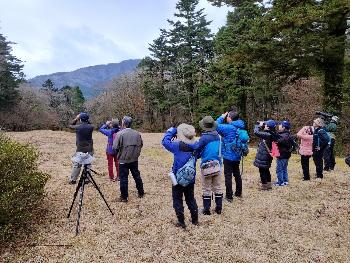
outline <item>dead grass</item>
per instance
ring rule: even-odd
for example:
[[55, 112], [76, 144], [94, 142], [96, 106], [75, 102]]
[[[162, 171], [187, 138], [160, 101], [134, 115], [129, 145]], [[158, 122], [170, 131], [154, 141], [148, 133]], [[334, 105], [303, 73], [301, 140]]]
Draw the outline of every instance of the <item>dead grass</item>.
[[[115, 202], [119, 192], [118, 183], [109, 183], [104, 150], [106, 139], [103, 135], [94, 133], [96, 155], [94, 169], [103, 172], [105, 176], [94, 176], [115, 214], [111, 216], [97, 192], [90, 186], [85, 191], [83, 211], [81, 221], [81, 233], [78, 237], [74, 236], [76, 213], [68, 220], [66, 216], [75, 188], [66, 183], [71, 170], [70, 156], [74, 153], [75, 137], [74, 133], [46, 131], [34, 131], [22, 133], [9, 133], [11, 137], [19, 141], [29, 142], [37, 146], [41, 152], [40, 169], [53, 175], [46, 186], [47, 196], [45, 201], [47, 206], [47, 214], [43, 224], [37, 224], [35, 235], [28, 237], [26, 242], [7, 248], [0, 258], [2, 262], [238, 262], [350, 262], [350, 197], [349, 169], [339, 159], [336, 172], [326, 173], [324, 182], [301, 182], [301, 171], [297, 155], [290, 161], [290, 186], [276, 189], [270, 192], [258, 192], [259, 178], [257, 169], [252, 166], [253, 152], [247, 157], [244, 178], [244, 199], [235, 201], [231, 204], [225, 202], [223, 215], [200, 216], [200, 227], [194, 227], [190, 225], [186, 231], [175, 228], [172, 223], [175, 219], [171, 198], [171, 184], [167, 174], [171, 167], [172, 155], [163, 150], [160, 144], [161, 134], [143, 134], [145, 145], [139, 162], [146, 193], [145, 199], [137, 199], [134, 181], [130, 178], [130, 200], [127, 204]], [[202, 206], [200, 180], [197, 178], [196, 193], [198, 205]], [[186, 208], [186, 219], [189, 215]]]

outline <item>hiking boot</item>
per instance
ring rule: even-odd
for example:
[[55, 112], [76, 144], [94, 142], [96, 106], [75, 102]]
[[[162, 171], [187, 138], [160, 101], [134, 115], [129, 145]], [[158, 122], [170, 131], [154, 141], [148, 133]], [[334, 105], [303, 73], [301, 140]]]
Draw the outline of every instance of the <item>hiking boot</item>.
[[267, 186], [267, 184], [262, 184], [260, 190], [265, 191], [269, 190]]
[[127, 203], [128, 202], [127, 198], [119, 197], [118, 202]]
[[222, 204], [223, 194], [215, 194], [215, 202], [216, 204], [215, 211], [217, 214], [221, 214], [222, 212]]
[[225, 197], [226, 201], [230, 203], [234, 202], [233, 201], [233, 198]]
[[196, 211], [191, 211], [191, 221], [193, 225], [197, 225], [199, 224], [198, 219], [198, 210], [194, 210]]
[[70, 179], [69, 184], [73, 185], [76, 184], [76, 180], [71, 180]]
[[140, 193], [142, 194], [138, 194], [138, 198], [143, 198], [145, 194], [146, 193]]
[[267, 190], [272, 190], [272, 183], [271, 182], [267, 182]]
[[205, 215], [211, 215], [210, 209], [211, 205], [211, 196], [202, 196], [203, 200], [203, 207], [202, 214]]
[[186, 229], [186, 224], [183, 222], [179, 222], [175, 223], [175, 226], [178, 227], [185, 229]]

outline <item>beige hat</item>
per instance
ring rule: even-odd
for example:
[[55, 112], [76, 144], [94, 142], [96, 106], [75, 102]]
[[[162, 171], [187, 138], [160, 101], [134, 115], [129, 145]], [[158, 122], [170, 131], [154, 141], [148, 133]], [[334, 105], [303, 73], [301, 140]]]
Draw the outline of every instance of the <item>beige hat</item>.
[[196, 141], [195, 138], [196, 133], [195, 132], [195, 128], [189, 124], [183, 123], [177, 127], [177, 139], [185, 143], [191, 144], [195, 142]]
[[324, 127], [325, 125], [324, 120], [322, 118], [318, 118], [314, 120], [313, 125], [315, 127]]

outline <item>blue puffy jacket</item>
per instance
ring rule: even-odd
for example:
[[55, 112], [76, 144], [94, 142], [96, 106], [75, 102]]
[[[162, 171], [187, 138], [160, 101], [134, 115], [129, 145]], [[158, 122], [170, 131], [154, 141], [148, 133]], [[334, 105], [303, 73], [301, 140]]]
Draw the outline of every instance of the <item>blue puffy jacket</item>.
[[112, 148], [113, 144], [113, 137], [114, 133], [116, 133], [121, 129], [117, 128], [108, 129], [108, 126], [105, 124], [101, 126], [99, 130], [102, 134], [106, 135], [108, 138], [106, 149], [106, 153], [111, 154], [115, 154], [115, 152]]
[[224, 159], [232, 161], [240, 161], [241, 159], [241, 155], [237, 154], [232, 148], [232, 146], [237, 138], [238, 134], [238, 129], [240, 129], [239, 136], [242, 143], [247, 143], [249, 139], [248, 133], [243, 129], [245, 129], [245, 125], [244, 121], [240, 120], [230, 122], [232, 123], [224, 124], [224, 119], [221, 115], [216, 121], [218, 124], [217, 130], [219, 134], [223, 137], [222, 146], [222, 155]]
[[[194, 150], [192, 149], [183, 142], [175, 140], [172, 140], [173, 138], [177, 133], [177, 129], [175, 128], [171, 128], [169, 129], [168, 129], [164, 136], [162, 140], [162, 144], [165, 148], [167, 150], [174, 154], [174, 160], [172, 170], [175, 175], [179, 169], [190, 159]], [[193, 184], [195, 179], [194, 177]]]
[[199, 140], [194, 144], [187, 145], [191, 148], [197, 151], [198, 151], [198, 153], [197, 157], [202, 159], [201, 160], [201, 164], [211, 160], [218, 160], [221, 164], [221, 160], [219, 152], [220, 144], [220, 137], [217, 131], [213, 131], [209, 132], [203, 132]]

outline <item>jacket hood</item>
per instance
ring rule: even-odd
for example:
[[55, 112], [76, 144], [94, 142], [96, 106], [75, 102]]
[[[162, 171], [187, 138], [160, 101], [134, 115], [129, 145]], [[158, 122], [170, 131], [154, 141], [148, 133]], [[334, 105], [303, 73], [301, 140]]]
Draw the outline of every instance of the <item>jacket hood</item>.
[[300, 131], [301, 135], [310, 135], [309, 130], [310, 130], [310, 126], [304, 126]]
[[230, 123], [230, 124], [236, 127], [241, 129], [245, 129], [245, 124], [243, 120], [237, 120]]

